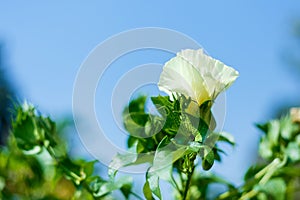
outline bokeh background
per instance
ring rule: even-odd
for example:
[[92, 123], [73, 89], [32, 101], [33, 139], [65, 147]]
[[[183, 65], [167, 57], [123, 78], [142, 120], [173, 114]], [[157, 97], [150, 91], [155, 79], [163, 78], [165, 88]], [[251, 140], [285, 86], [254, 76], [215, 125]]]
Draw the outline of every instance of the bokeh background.
[[[235, 136], [237, 145], [234, 149], [226, 148], [228, 156], [223, 156], [223, 162], [214, 166], [213, 170], [237, 184], [242, 183], [242, 176], [246, 170], [257, 158], [256, 149], [261, 134], [253, 125], [258, 122], [263, 122], [278, 115], [284, 111], [286, 107], [299, 105], [300, 74], [297, 68], [300, 46], [299, 39], [300, 1], [295, 1], [214, 1], [137, 1], [90, 1], [86, 2], [64, 1], [33, 1], [4, 1], [0, 3], [0, 25], [1, 61], [0, 80], [1, 92], [15, 93], [18, 100], [26, 99], [36, 105], [42, 112], [50, 115], [56, 119], [72, 115], [72, 91], [77, 72], [81, 64], [95, 46], [111, 36], [130, 29], [145, 27], [159, 27], [172, 29], [183, 33], [195, 39], [212, 56], [237, 69], [240, 73], [240, 77], [227, 93], [227, 111], [224, 129]], [[149, 50], [131, 55], [116, 62], [112, 68], [103, 84], [110, 88], [114, 86], [121, 75], [120, 71], [132, 68], [140, 64], [152, 62], [164, 63], [173, 55]], [[81, 144], [75, 129], [70, 129], [70, 149], [75, 156], [89, 156]], [[97, 89], [96, 108], [102, 105], [101, 100], [109, 97], [109, 88], [104, 95]], [[106, 130], [118, 134], [115, 124], [108, 123]], [[1, 100], [1, 109], [10, 104]], [[115, 142], [121, 145], [126, 143], [115, 138]], [[104, 118], [110, 113], [96, 113]], [[2, 129], [6, 121], [2, 119]], [[152, 87], [148, 90], [155, 91]], [[147, 86], [144, 90], [147, 94]]]

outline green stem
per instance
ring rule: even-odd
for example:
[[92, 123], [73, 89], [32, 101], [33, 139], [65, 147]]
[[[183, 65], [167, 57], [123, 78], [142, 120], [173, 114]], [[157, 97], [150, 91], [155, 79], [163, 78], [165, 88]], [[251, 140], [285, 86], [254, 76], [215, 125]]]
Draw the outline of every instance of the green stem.
[[274, 159], [270, 166], [263, 176], [259, 182], [259, 184], [263, 185], [264, 184], [270, 179], [277, 170], [285, 165], [287, 160], [287, 157], [285, 157], [281, 160], [278, 158]]
[[252, 190], [247, 193], [241, 196], [240, 200], [246, 200], [251, 198], [255, 196], [256, 194], [257, 196], [257, 191], [256, 190]]
[[195, 166], [193, 166], [191, 171], [190, 172], [189, 171], [187, 175], [187, 179], [184, 185], [184, 187], [183, 200], [186, 200], [189, 188], [192, 178], [193, 173], [195, 168]]
[[134, 192], [130, 192], [132, 195], [141, 200], [143, 200], [143, 198]]
[[53, 147], [48, 146], [46, 147], [45, 147], [48, 152], [52, 158], [56, 161], [57, 161], [57, 158], [53, 149], [51, 148]]
[[[269, 181], [269, 180], [274, 174], [278, 169], [284, 166], [287, 160], [287, 158], [285, 157], [281, 160], [280, 158], [276, 158], [270, 163], [258, 172], [256, 173], [254, 177], [258, 182], [259, 185], [263, 185]], [[256, 195], [257, 195], [257, 191], [252, 189], [248, 192], [244, 193], [240, 198], [242, 200], [250, 199]], [[228, 191], [219, 196], [219, 199], [225, 199], [229, 197], [230, 197], [231, 193]], [[246, 185], [247, 183], [247, 182], [243, 184]]]
[[222, 199], [225, 199], [229, 197], [230, 197], [231, 193], [230, 191], [227, 191], [225, 192], [218, 196], [220, 197], [216, 198], [220, 200]]
[[275, 159], [261, 170], [255, 175], [255, 179], [258, 179], [262, 177], [263, 180], [263, 177], [275, 168], [276, 168], [276, 166], [280, 164], [280, 160], [279, 158], [275, 158]]

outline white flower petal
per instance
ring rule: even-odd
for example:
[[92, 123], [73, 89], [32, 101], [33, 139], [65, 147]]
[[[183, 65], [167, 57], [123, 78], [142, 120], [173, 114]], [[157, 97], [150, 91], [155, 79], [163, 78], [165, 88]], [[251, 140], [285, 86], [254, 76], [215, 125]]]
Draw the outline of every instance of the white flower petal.
[[158, 85], [160, 90], [164, 91], [170, 95], [175, 92], [185, 95], [192, 98], [194, 100], [200, 105], [205, 101], [210, 99], [203, 79], [198, 71], [187, 61], [178, 56], [177, 56], [166, 63], [163, 69]]
[[211, 99], [215, 99], [218, 95], [220, 93], [226, 89], [235, 81], [239, 74], [237, 71], [232, 68], [227, 66], [221, 62], [209, 56], [204, 53], [203, 49], [195, 50], [188, 49], [182, 51], [177, 54], [177, 56], [181, 57], [192, 65], [198, 70], [202, 77], [204, 81], [205, 85], [208, 90], [208, 93]]

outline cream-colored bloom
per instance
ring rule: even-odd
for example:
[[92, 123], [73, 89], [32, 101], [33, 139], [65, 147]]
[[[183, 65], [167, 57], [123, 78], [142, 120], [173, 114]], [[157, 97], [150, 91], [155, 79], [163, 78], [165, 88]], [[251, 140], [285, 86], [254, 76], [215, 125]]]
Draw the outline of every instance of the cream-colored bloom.
[[160, 90], [161, 90], [172, 96], [172, 94], [177, 93], [182, 94], [188, 97], [195, 101], [200, 105], [204, 102], [208, 100], [214, 100], [220, 93], [226, 89], [235, 81], [239, 74], [236, 70], [209, 56], [204, 53], [203, 49], [195, 50], [187, 49], [177, 53], [177, 56], [173, 58], [165, 64], [158, 85]]

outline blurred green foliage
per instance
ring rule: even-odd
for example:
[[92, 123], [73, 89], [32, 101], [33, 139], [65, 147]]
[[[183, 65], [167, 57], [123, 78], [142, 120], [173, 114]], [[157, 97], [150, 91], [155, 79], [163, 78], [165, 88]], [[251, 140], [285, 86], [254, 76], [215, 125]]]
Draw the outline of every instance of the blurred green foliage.
[[276, 200], [295, 199], [299, 199], [300, 189], [300, 126], [299, 119], [297, 120], [293, 119], [294, 115], [288, 115], [278, 119], [272, 120], [264, 124], [259, 124], [256, 126], [264, 132], [260, 140], [258, 152], [261, 158], [261, 161], [251, 166], [245, 175], [245, 183], [236, 189], [222, 194], [219, 199], [254, 199], [263, 200], [272, 199]]
[[128, 197], [131, 192], [131, 177], [123, 177], [117, 180], [105, 180], [94, 174], [94, 167], [95, 161], [75, 160], [71, 159], [68, 154], [65, 142], [62, 139], [62, 133], [57, 130], [56, 125], [50, 118], [42, 115], [31, 105], [25, 103], [21, 106], [16, 106], [11, 131], [7, 145], [0, 148], [0, 199], [6, 200], [11, 199], [84, 199], [113, 199], [110, 192], [120, 189], [124, 196]]
[[[131, 135], [128, 139], [128, 154], [116, 155], [111, 164], [108, 173], [110, 178], [106, 180], [95, 174], [94, 167], [95, 161], [88, 161], [81, 159], [72, 159], [69, 155], [63, 137], [64, 132], [57, 128], [57, 124], [48, 117], [41, 114], [31, 105], [27, 103], [16, 106], [7, 145], [0, 148], [0, 199], [63, 199], [115, 199], [113, 192], [117, 190], [122, 194], [124, 199], [144, 199], [132, 191], [132, 178], [127, 176], [116, 177], [116, 173], [121, 167], [146, 163], [150, 166], [145, 176], [145, 183], [143, 187], [144, 197], [148, 199], [163, 199], [159, 181], [167, 181], [173, 188], [173, 199], [256, 199], [261, 200], [272, 199], [276, 200], [299, 199], [300, 183], [300, 113], [299, 109], [294, 108], [292, 114], [256, 126], [263, 131], [258, 150], [261, 160], [249, 168], [245, 175], [244, 184], [236, 186], [216, 175], [205, 171], [209, 170], [216, 160], [221, 161], [222, 150], [217, 146], [220, 141], [234, 146], [234, 138], [227, 133], [214, 133], [208, 124], [209, 118], [205, 115], [200, 115], [201, 120], [188, 113], [190, 100], [183, 97], [171, 102], [168, 97], [157, 96], [151, 98], [158, 112], [153, 114], [145, 112], [146, 98], [142, 96], [131, 101], [123, 112], [124, 125]], [[209, 103], [199, 107], [200, 111], [210, 110]], [[225, 191], [211, 189], [217, 185], [222, 185]], [[202, 169], [197, 168], [198, 163], [202, 165]], [[137, 134], [148, 136], [143, 138]]]

